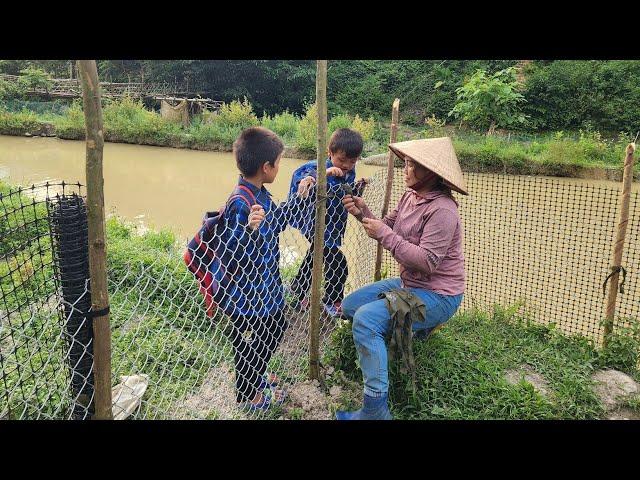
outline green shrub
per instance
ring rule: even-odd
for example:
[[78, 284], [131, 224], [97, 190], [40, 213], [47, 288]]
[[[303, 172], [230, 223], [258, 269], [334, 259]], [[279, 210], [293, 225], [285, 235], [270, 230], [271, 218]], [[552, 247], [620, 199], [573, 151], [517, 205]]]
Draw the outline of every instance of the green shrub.
[[562, 132], [557, 132], [552, 140], [548, 141], [544, 152], [539, 155], [539, 160], [546, 163], [584, 165], [616, 165], [620, 166], [624, 150], [624, 145], [610, 140], [604, 140], [599, 132], [587, 131], [580, 130], [578, 140], [566, 137]]
[[295, 141], [296, 148], [300, 151], [306, 153], [314, 153], [317, 145], [317, 107], [315, 103], [306, 107], [305, 115], [301, 119], [298, 124]]
[[523, 110], [530, 116], [531, 128], [542, 130], [552, 130], [585, 128], [589, 124], [596, 129], [613, 132], [622, 130], [637, 131], [640, 127], [640, 119], [634, 106], [640, 104], [640, 62], [634, 61], [556, 60], [558, 61], [535, 61], [528, 71], [524, 94], [528, 101]]
[[0, 109], [0, 134], [13, 135], [22, 135], [25, 133], [37, 132], [43, 127], [43, 123], [35, 113], [25, 110], [18, 112], [10, 112]]
[[105, 139], [138, 144], [171, 145], [180, 144], [181, 126], [163, 118], [157, 113], [146, 109], [140, 100], [139, 101], [126, 97], [121, 100], [107, 103], [103, 109], [105, 133]]
[[352, 380], [358, 380], [362, 378], [361, 372], [359, 367], [358, 358], [352, 334], [352, 322], [344, 320], [339, 320], [338, 326], [331, 335], [329, 341], [324, 350], [324, 354], [323, 363], [330, 365], [344, 373], [346, 377]]
[[299, 119], [297, 116], [287, 111], [280, 114], [276, 114], [272, 117], [265, 113], [262, 118], [261, 125], [273, 131], [284, 139], [290, 142], [294, 140], [296, 135]]
[[376, 131], [376, 122], [372, 116], [367, 120], [363, 120], [357, 113], [353, 120], [352, 124], [350, 128], [360, 133], [365, 143], [373, 139]]
[[446, 122], [443, 120], [438, 119], [435, 115], [430, 115], [432, 116], [426, 118], [425, 121], [426, 128], [420, 133], [426, 138], [437, 138], [441, 137], [446, 136], [445, 126]]
[[23, 87], [19, 83], [0, 79], [0, 100], [10, 99], [21, 98], [25, 92]]
[[54, 124], [57, 136], [64, 139], [83, 139], [85, 135], [84, 113], [81, 101], [74, 101], [64, 114], [54, 120]]
[[246, 98], [242, 102], [235, 100], [227, 104], [223, 104], [218, 113], [212, 116], [211, 122], [222, 127], [231, 128], [242, 130], [249, 127], [259, 125], [260, 122], [255, 114], [251, 105]]
[[492, 134], [496, 127], [512, 127], [524, 123], [525, 115], [521, 113], [521, 105], [525, 100], [524, 96], [518, 91], [518, 85], [513, 67], [498, 71], [492, 75], [488, 75], [486, 71], [479, 69], [466, 81], [463, 86], [457, 89], [457, 101], [455, 106], [448, 114], [470, 122], [473, 126], [483, 129], [488, 129], [488, 134]]
[[351, 128], [352, 124], [351, 118], [347, 115], [335, 115], [328, 123], [327, 129], [329, 135], [330, 135], [337, 130], [341, 128]]
[[42, 89], [49, 90], [53, 84], [51, 76], [45, 70], [30, 66], [20, 71], [18, 82], [24, 90], [37, 89]]
[[229, 126], [212, 121], [208, 123], [195, 123], [189, 128], [188, 133], [190, 136], [188, 145], [191, 146], [204, 149], [216, 149], [231, 150], [233, 143], [244, 129], [240, 126]]
[[640, 320], [632, 318], [628, 318], [623, 320], [626, 325], [618, 325], [608, 337], [607, 345], [599, 351], [598, 364], [603, 367], [611, 368], [623, 371], [632, 375], [638, 376], [640, 364]]

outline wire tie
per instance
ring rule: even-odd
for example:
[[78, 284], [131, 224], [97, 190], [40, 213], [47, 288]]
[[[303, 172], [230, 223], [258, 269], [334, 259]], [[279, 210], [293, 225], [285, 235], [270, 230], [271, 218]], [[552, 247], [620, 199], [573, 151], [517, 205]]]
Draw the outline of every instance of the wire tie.
[[84, 316], [88, 319], [93, 319], [95, 318], [104, 316], [110, 313], [110, 306], [106, 306], [106, 307], [100, 310], [87, 312], [88, 313]]

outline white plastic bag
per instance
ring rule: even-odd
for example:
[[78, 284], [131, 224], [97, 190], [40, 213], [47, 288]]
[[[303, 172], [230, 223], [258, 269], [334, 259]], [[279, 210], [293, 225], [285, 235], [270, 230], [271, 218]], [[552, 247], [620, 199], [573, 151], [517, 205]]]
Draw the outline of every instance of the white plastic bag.
[[130, 416], [136, 409], [139, 405], [144, 394], [148, 386], [149, 380], [149, 376], [145, 374], [136, 374], [138, 375], [124, 376], [120, 378], [122, 383], [112, 388], [112, 397], [113, 403], [112, 412], [114, 420], [123, 420]]

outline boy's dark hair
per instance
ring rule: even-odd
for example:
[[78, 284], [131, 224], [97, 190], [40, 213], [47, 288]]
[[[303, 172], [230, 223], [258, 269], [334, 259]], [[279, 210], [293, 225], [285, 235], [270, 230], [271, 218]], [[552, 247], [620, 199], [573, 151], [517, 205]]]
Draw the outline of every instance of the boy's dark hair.
[[361, 135], [357, 131], [346, 128], [339, 128], [332, 135], [329, 142], [329, 151], [332, 153], [336, 153], [339, 151], [343, 151], [348, 158], [354, 158], [359, 157], [363, 149], [363, 140]]
[[240, 135], [235, 141], [233, 145], [233, 153], [236, 160], [237, 167], [243, 175], [251, 177], [257, 173], [265, 163], [269, 163], [273, 167], [278, 157], [284, 151], [284, 145], [280, 138], [272, 131], [263, 127], [251, 127], [242, 131]]

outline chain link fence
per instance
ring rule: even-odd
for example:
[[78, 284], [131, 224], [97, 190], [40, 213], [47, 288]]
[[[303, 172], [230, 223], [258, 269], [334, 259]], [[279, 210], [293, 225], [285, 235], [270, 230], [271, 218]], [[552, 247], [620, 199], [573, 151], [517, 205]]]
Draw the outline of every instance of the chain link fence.
[[[215, 282], [198, 281], [181, 257], [185, 247], [159, 245], [147, 250], [137, 247], [135, 232], [124, 229], [108, 238], [108, 283], [111, 310], [113, 410], [114, 418], [175, 419], [281, 418], [288, 404], [261, 412], [239, 407], [238, 391], [250, 396], [264, 387], [265, 396], [277, 403], [281, 387], [291, 392], [308, 376], [310, 268], [302, 266], [311, 244], [296, 228], [283, 228], [282, 218], [269, 212], [257, 237], [270, 239], [265, 246], [250, 236], [234, 234], [231, 222], [218, 224], [209, 242], [218, 264], [202, 253], [204, 270]], [[92, 341], [86, 234], [86, 216], [81, 185], [48, 184], [0, 193], [0, 287], [0, 418], [88, 418], [93, 414]], [[522, 301], [535, 322], [556, 323], [564, 332], [601, 340], [604, 305], [602, 283], [607, 275], [617, 216], [619, 190], [616, 185], [599, 185], [566, 179], [466, 173], [470, 197], [457, 196], [464, 225], [467, 286], [463, 308], [497, 302], [507, 304]], [[334, 304], [344, 295], [374, 280], [376, 242], [368, 238], [356, 219], [349, 217], [342, 248], [325, 251], [326, 272], [322, 295], [326, 308], [320, 319], [321, 350], [336, 325]], [[640, 292], [634, 280], [640, 266], [638, 192], [632, 195], [630, 223], [623, 264], [628, 271], [625, 293], [618, 298], [619, 327], [628, 317], [640, 317]], [[362, 196], [375, 214], [381, 212], [387, 171], [380, 170], [370, 181]], [[287, 213], [312, 222], [313, 201], [304, 205], [288, 202]], [[395, 169], [391, 209], [404, 191], [401, 169]], [[396, 262], [385, 251], [382, 268], [383, 277], [398, 276]], [[263, 330], [247, 312], [257, 311], [271, 322], [269, 329]], [[270, 378], [257, 378], [265, 366], [278, 377], [278, 386], [269, 388]], [[282, 283], [263, 269], [276, 259]], [[219, 264], [236, 280], [225, 281]], [[343, 194], [339, 191], [328, 191], [328, 196]], [[247, 291], [237, 285], [252, 285]], [[219, 308], [209, 309], [213, 300]], [[145, 245], [154, 244], [154, 236]]]

